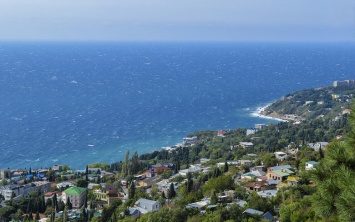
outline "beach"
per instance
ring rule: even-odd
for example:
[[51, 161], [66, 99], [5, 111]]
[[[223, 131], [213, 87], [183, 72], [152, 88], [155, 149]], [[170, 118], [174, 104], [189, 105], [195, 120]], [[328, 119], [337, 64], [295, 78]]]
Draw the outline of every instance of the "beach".
[[288, 122], [288, 120], [281, 118], [280, 118], [278, 114], [273, 114], [277, 116], [266, 115], [262, 113], [265, 111], [271, 104], [272, 106], [272, 103], [268, 103], [268, 104], [257, 108], [251, 115], [254, 117], [258, 117], [266, 119], [270, 119], [283, 122]]

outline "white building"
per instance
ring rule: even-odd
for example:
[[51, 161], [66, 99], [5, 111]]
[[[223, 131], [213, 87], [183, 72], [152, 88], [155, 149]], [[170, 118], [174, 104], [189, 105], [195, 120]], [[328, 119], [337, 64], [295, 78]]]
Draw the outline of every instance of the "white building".
[[319, 162], [313, 161], [309, 161], [305, 163], [305, 170], [311, 170], [315, 169], [315, 168], [318, 163]]
[[154, 212], [160, 210], [162, 207], [160, 203], [161, 202], [146, 199], [142, 198], [135, 202], [135, 205], [137, 208], [142, 214], [150, 212]]
[[4, 196], [5, 200], [11, 200], [14, 195], [14, 198], [21, 197], [25, 197], [29, 196], [32, 191], [37, 191], [46, 192], [50, 190], [50, 183], [46, 181], [37, 181], [35, 182], [34, 182], [22, 185], [13, 184], [0, 187], [0, 193]]
[[282, 161], [286, 159], [287, 158], [287, 154], [283, 152], [274, 152], [276, 158]]
[[248, 148], [252, 148], [253, 147], [253, 143], [251, 142], [240, 142], [239, 145], [242, 146], [242, 147], [247, 149]]
[[194, 137], [187, 137], [183, 138], [183, 145], [186, 145], [191, 144], [197, 142], [197, 136], [192, 136]]

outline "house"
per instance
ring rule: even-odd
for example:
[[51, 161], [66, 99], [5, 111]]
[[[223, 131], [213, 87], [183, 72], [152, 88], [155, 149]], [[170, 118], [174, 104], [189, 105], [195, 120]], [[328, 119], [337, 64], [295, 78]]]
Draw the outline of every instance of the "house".
[[179, 186], [180, 185], [176, 182], [169, 182], [169, 180], [168, 179], [164, 179], [161, 181], [156, 183], [157, 187], [158, 185], [158, 190], [162, 192], [165, 192], [167, 195], [167, 192], [170, 188], [171, 184], [173, 184], [175, 190], [177, 190]]
[[261, 165], [259, 166], [254, 166], [251, 170], [257, 171], [255, 170], [260, 171], [265, 171], [265, 166]]
[[309, 161], [305, 163], [305, 170], [311, 170], [315, 169], [315, 168], [318, 163], [319, 162], [313, 161]]
[[262, 171], [255, 170], [250, 172], [249, 172], [241, 175], [241, 179], [244, 180], [249, 180], [257, 177], [261, 177], [265, 175], [266, 173]]
[[70, 187], [74, 186], [74, 184], [70, 182], [61, 182], [63, 183], [58, 183], [57, 186], [58, 189]]
[[54, 170], [52, 171], [61, 171], [62, 169], [62, 165], [53, 165], [52, 169]]
[[253, 148], [253, 145], [255, 145], [251, 142], [239, 142], [239, 145], [244, 148], [247, 149]]
[[205, 170], [208, 171], [209, 169], [209, 167], [204, 168], [199, 164], [194, 164], [196, 165], [192, 165], [188, 168], [189, 169], [179, 170], [179, 174], [183, 176], [185, 176], [188, 174], [186, 173], [191, 173], [203, 171], [205, 172]]
[[244, 181], [248, 181], [256, 177], [254, 174], [248, 173], [243, 174], [241, 176], [241, 180]]
[[91, 190], [95, 187], [100, 187], [100, 184], [94, 183], [89, 183], [87, 188], [90, 190]]
[[223, 192], [222, 192], [217, 195], [217, 201], [220, 203], [224, 203], [229, 202], [229, 201], [234, 199], [234, 197], [235, 191], [233, 190], [227, 190]]
[[107, 187], [100, 190], [94, 190], [93, 194], [96, 200], [104, 201], [109, 205], [115, 200], [121, 199], [125, 196], [120, 195], [116, 188], [110, 189], [109, 188], [111, 187]]
[[287, 184], [290, 186], [296, 186], [300, 184], [301, 180], [301, 178], [296, 176], [289, 176], [287, 179]]
[[[158, 174], [162, 173], [166, 171], [170, 171], [173, 170], [174, 166], [174, 164], [170, 163], [161, 163], [163, 164], [159, 164], [151, 165], [151, 166], [149, 170], [147, 170], [145, 175], [149, 177], [153, 177]], [[150, 173], [150, 175], [146, 175], [148, 174]]]
[[209, 200], [203, 200], [193, 203], [191, 203], [186, 205], [187, 208], [194, 208], [200, 210], [198, 211], [202, 211], [205, 210], [207, 205], [209, 204]]
[[87, 190], [84, 188], [74, 186], [64, 190], [64, 192], [62, 194], [62, 201], [66, 204], [68, 200], [68, 198], [71, 203], [73, 208], [77, 209], [81, 207], [84, 203], [86, 195]]
[[156, 183], [156, 178], [150, 177], [148, 178], [146, 178], [143, 180], [136, 181], [136, 186], [142, 187], [146, 188], [145, 189], [153, 187], [151, 186]]
[[224, 134], [227, 132], [224, 130], [218, 130], [217, 135], [217, 136], [222, 137], [224, 137]]
[[264, 129], [266, 126], [265, 124], [255, 124], [255, 129], [260, 130]]
[[220, 167], [224, 167], [225, 165], [226, 162], [228, 165], [236, 165], [234, 166], [239, 165], [239, 162], [237, 161], [228, 160], [225, 162], [221, 162], [217, 163], [217, 166]]
[[254, 166], [253, 162], [249, 160], [239, 160], [240, 165], [246, 165], [250, 167]]
[[[246, 133], [247, 137], [248, 135], [252, 135], [256, 133], [258, 130], [253, 128], [254, 129], [247, 129]], [[232, 147], [231, 146], [231, 148], [232, 148]]]
[[258, 170], [254, 170], [249, 172], [250, 174], [254, 174], [256, 176], [264, 176], [266, 173], [262, 171]]
[[60, 201], [61, 200], [62, 192], [47, 192], [44, 194], [45, 200], [46, 202], [48, 199], [52, 199], [54, 196], [55, 193], [57, 197], [57, 201]]
[[134, 217], [138, 217], [142, 214], [141, 213], [138, 208], [133, 207], [129, 207], [129, 215]]
[[265, 190], [257, 192], [258, 195], [263, 198], [269, 198], [276, 197], [277, 193], [277, 190]]
[[160, 210], [162, 207], [160, 203], [161, 202], [146, 199], [142, 198], [139, 199], [139, 200], [135, 202], [135, 205], [142, 214], [150, 212], [154, 212]]
[[274, 152], [276, 158], [282, 161], [286, 159], [287, 158], [287, 154], [283, 152]]
[[281, 182], [290, 175], [292, 175], [295, 173], [290, 169], [292, 169], [290, 165], [283, 165], [281, 166], [269, 167], [267, 171], [267, 175], [269, 181], [271, 179], [273, 180], [277, 180], [275, 181]]
[[270, 184], [266, 181], [257, 181], [252, 183], [246, 184], [245, 185], [246, 189], [247, 187], [247, 191], [258, 191], [256, 192], [266, 190], [272, 188], [268, 185]]
[[313, 150], [318, 151], [320, 147], [323, 151], [324, 149], [329, 143], [327, 142], [317, 142], [315, 143], [308, 143], [308, 145], [309, 147], [315, 149]]
[[271, 221], [275, 219], [274, 218], [273, 215], [269, 212], [264, 213], [261, 211], [260, 211], [253, 209], [249, 208], [247, 209], [242, 213], [247, 215], [261, 217], [263, 219]]
[[197, 142], [197, 136], [192, 136], [194, 137], [187, 137], [183, 138], [183, 145], [187, 145], [194, 144]]

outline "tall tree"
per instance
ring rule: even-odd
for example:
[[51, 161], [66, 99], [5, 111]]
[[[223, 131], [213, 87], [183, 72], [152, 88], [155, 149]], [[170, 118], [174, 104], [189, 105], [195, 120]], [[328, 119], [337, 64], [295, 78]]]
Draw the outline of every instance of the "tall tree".
[[135, 189], [135, 183], [132, 181], [129, 188], [128, 193], [128, 197], [129, 199], [133, 199], [135, 195], [135, 191], [136, 187]]
[[36, 214], [36, 218], [35, 216], [36, 221], [40, 220], [39, 212], [37, 210]]
[[228, 172], [229, 169], [228, 164], [229, 163], [225, 162], [224, 167], [224, 173]]
[[192, 174], [191, 173], [187, 173], [187, 191], [189, 194], [192, 190], [193, 186], [193, 181]]
[[63, 212], [62, 220], [63, 222], [67, 222], [68, 218], [68, 206], [66, 205]]
[[122, 166], [122, 176], [125, 177], [128, 175], [129, 175], [129, 161], [130, 163], [129, 158], [129, 153], [130, 153], [128, 149], [126, 152], [125, 159], [125, 161]]
[[327, 146], [324, 157], [317, 166], [314, 172], [313, 178], [317, 183], [317, 192], [312, 197], [313, 208], [315, 209], [317, 216], [328, 221], [352, 221], [355, 217], [355, 151], [354, 153], [355, 145], [355, 116], [354, 109], [355, 105], [353, 105], [352, 111], [349, 117], [349, 122], [350, 129], [344, 140], [346, 141], [333, 141]]
[[86, 181], [88, 181], [88, 176], [89, 172], [88, 169], [88, 165], [86, 165], [85, 178]]
[[66, 204], [67, 207], [70, 211], [72, 208], [72, 204], [70, 200], [69, 196], [68, 196]]
[[132, 166], [131, 173], [134, 174], [138, 173], [140, 170], [140, 166], [139, 157], [137, 151], [135, 151], [132, 157]]
[[175, 187], [174, 189], [174, 184], [172, 183], [170, 183], [170, 186], [168, 192], [168, 198], [171, 199], [175, 197], [176, 196]]

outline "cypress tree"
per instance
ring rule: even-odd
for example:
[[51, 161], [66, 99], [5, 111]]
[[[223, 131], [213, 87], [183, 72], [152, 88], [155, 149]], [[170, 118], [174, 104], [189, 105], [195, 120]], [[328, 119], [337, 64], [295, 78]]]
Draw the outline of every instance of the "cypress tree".
[[320, 146], [319, 151], [320, 159], [323, 159], [324, 157], [324, 153], [321, 147]]
[[83, 208], [82, 211], [82, 221], [87, 222], [88, 220], [88, 216], [85, 208]]
[[193, 181], [191, 173], [188, 173], [187, 176], [187, 190], [189, 194], [192, 190], [193, 186]]
[[224, 173], [228, 172], [229, 168], [228, 164], [229, 163], [225, 162], [224, 169]]
[[41, 204], [42, 212], [40, 213], [44, 213], [46, 211], [46, 207], [44, 195], [43, 193], [41, 196]]
[[174, 187], [173, 183], [171, 183], [168, 191], [168, 198], [171, 199], [176, 196], [175, 188]]
[[57, 212], [59, 208], [58, 209], [57, 195], [55, 192], [52, 200], [53, 206], [54, 211]]
[[134, 198], [135, 194], [135, 183], [132, 181], [128, 191], [128, 198], [130, 199]]
[[87, 192], [85, 192], [84, 205], [85, 210], [87, 207]]
[[63, 222], [66, 222], [68, 220], [67, 215], [68, 208], [67, 204], [64, 208], [63, 215], [62, 220], [63, 218]]
[[66, 205], [70, 211], [72, 208], [72, 204], [69, 197], [67, 199]]
[[91, 197], [90, 202], [90, 212], [93, 211], [94, 208], [93, 203], [93, 197]]
[[85, 176], [86, 181], [88, 181], [88, 175], [89, 173], [88, 169], [88, 165], [86, 165], [86, 169]]

